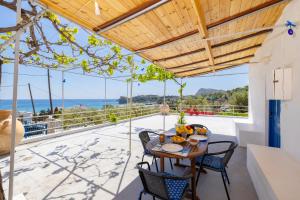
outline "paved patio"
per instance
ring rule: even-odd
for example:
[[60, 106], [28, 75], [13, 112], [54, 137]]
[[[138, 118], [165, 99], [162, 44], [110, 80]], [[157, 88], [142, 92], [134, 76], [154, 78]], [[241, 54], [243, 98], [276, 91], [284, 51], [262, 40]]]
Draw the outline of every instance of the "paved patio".
[[[142, 147], [138, 138], [138, 132], [144, 129], [152, 129], [157, 130], [162, 128], [163, 120], [162, 116], [153, 116], [133, 121], [132, 150], [132, 154], [128, 155], [128, 123], [123, 123], [48, 140], [30, 144], [19, 146], [16, 153], [15, 188], [15, 194], [23, 193], [28, 200], [53, 199], [97, 199], [106, 200], [113, 199], [132, 200], [137, 199], [141, 186], [137, 171], [135, 168], [136, 163], [141, 160], [142, 152]], [[231, 180], [230, 193], [232, 199], [256, 200], [257, 197], [249, 177], [246, 167], [246, 150], [243, 148], [238, 148], [233, 157], [230, 163], [228, 172]], [[214, 133], [213, 140], [224, 139], [228, 139], [235, 140], [233, 128], [233, 118], [188, 116], [186, 120], [190, 123], [201, 123], [206, 125]], [[222, 200], [226, 198], [226, 196], [220, 174], [210, 172], [206, 175], [201, 176], [197, 190], [200, 195], [201, 199]], [[8, 182], [8, 171], [9, 163], [7, 157], [0, 160], [0, 166], [4, 180], [4, 186], [7, 194]], [[176, 116], [167, 116], [166, 125], [167, 129], [173, 128], [177, 118]], [[182, 169], [175, 169], [178, 173], [182, 173]], [[148, 195], [142, 199], [152, 199]]]

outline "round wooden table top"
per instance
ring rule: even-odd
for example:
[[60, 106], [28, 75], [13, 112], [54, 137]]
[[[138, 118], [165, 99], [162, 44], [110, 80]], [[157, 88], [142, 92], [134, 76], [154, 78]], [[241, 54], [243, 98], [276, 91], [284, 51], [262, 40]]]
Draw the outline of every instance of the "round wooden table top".
[[[157, 137], [152, 139], [147, 143], [146, 147], [149, 152], [157, 157], [177, 158], [182, 159], [186, 158], [191, 159], [192, 159], [199, 156], [204, 155], [204, 154], [207, 150], [208, 144], [208, 140], [204, 141], [199, 141], [199, 143], [198, 144], [194, 146], [190, 145], [188, 141], [186, 141], [178, 145], [184, 146], [183, 147], [185, 152], [187, 153], [181, 155], [177, 153], [171, 153], [165, 152], [162, 150], [157, 150], [161, 145], [169, 143], [172, 143], [171, 138], [172, 137], [166, 137], [165, 139], [165, 143], [161, 144], [160, 145], [159, 137]], [[154, 148], [157, 147], [154, 151], [153, 147]]]

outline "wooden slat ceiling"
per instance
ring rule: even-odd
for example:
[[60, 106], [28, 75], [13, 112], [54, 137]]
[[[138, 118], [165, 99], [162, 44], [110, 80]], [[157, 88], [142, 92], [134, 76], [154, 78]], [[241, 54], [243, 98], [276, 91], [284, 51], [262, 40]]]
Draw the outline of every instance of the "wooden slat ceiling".
[[[193, 76], [230, 68], [249, 62], [272, 29], [259, 31], [245, 34], [228, 37], [219, 37], [225, 35], [234, 35], [234, 33], [241, 32], [273, 26], [281, 14], [282, 11], [289, 1], [285, 0], [168, 0], [97, 0], [101, 8], [101, 16], [96, 16], [94, 12], [94, 0], [78, 0], [74, 1], [60, 0], [39, 0], [41, 3], [62, 16], [88, 29], [94, 31], [120, 45], [132, 51], [162, 67], [173, 72], [179, 77]], [[212, 40], [202, 40], [206, 38], [216, 38]]]

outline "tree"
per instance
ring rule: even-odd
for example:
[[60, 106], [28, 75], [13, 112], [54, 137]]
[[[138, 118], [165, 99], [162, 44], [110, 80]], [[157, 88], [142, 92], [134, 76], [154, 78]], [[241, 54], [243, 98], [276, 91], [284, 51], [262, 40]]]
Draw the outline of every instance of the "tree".
[[235, 92], [231, 95], [229, 99], [229, 103], [232, 105], [243, 106], [248, 106], [248, 91], [244, 90], [245, 91], [241, 91]]
[[[14, 49], [14, 44], [6, 45], [5, 42], [10, 40], [16, 32], [28, 24], [42, 12], [44, 12], [41, 17], [36, 23], [32, 23], [26, 31], [21, 40], [20, 59], [20, 63], [29, 66], [39, 66], [47, 68], [56, 68], [60, 66], [72, 66], [72, 68], [81, 68], [86, 72], [94, 72], [100, 74], [112, 75], [116, 69], [117, 70], [122, 72], [126, 70], [128, 66], [124, 60], [127, 57], [122, 55], [121, 48], [110, 41], [102, 38], [96, 35], [84, 33], [82, 34], [86, 34], [86, 38], [78, 38], [79, 29], [75, 26], [62, 20], [56, 15], [49, 11], [45, 11], [39, 6], [29, 0], [24, 2], [21, 12], [22, 23], [14, 26], [6, 27], [0, 27], [0, 60], [4, 63], [10, 63], [14, 61], [13, 54]], [[17, 6], [16, 7], [17, 0], [10, 1], [8, 0], [0, 0], [0, 7], [4, 8], [11, 11], [16, 12]]]

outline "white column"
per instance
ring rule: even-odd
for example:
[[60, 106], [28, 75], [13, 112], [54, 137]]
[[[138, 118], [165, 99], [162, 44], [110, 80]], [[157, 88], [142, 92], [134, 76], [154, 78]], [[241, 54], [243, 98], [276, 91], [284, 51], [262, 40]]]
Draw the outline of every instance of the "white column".
[[[166, 94], [166, 79], [164, 82], [164, 95], [163, 100], [164, 108], [166, 105], [166, 98], [165, 100]], [[165, 126], [166, 121], [165, 117], [166, 119], [166, 114], [164, 114], [163, 117], [163, 129], [165, 132]]]
[[105, 76], [104, 81], [104, 86], [105, 86], [104, 90], [105, 88], [104, 93], [104, 106], [105, 120], [106, 120], [107, 111], [106, 113], [107, 100], [107, 79]]
[[129, 100], [128, 102], [129, 96], [129, 83], [130, 82], [126, 81], [127, 88], [127, 92], [126, 97], [127, 98], [126, 101], [126, 118], [128, 115], [128, 108]]
[[62, 129], [62, 133], [64, 130], [63, 126], [64, 122], [64, 107], [65, 109], [64, 104], [64, 86], [65, 84], [64, 71], [62, 71], [62, 113], [61, 117]]
[[[11, 138], [10, 159], [9, 184], [9, 189], [8, 200], [12, 200], [13, 198], [13, 193], [14, 173], [14, 167], [15, 149], [16, 129], [17, 108], [17, 104], [18, 84], [19, 60], [20, 40], [22, 33], [22, 31], [18, 30], [16, 34], [15, 45], [15, 50], [14, 48], [15, 54], [14, 68], [13, 87], [13, 96], [12, 113], [12, 117]], [[16, 13], [17, 15], [16, 20], [16, 24], [20, 24], [22, 20], [21, 15], [21, 0], [17, 0], [17, 5], [16, 3], [17, 9]]]
[[133, 67], [131, 70], [131, 74], [130, 89], [130, 96], [129, 107], [130, 111], [129, 114], [130, 112], [129, 125], [129, 153], [131, 153], [131, 142], [132, 126], [132, 103], [133, 87]]
[[[180, 101], [180, 109], [179, 107], [180, 110], [180, 114], [182, 111], [182, 104], [183, 94], [183, 90], [182, 93], [182, 99]], [[182, 87], [183, 82], [181, 77], [180, 81], [181, 79], [180, 84]]]

